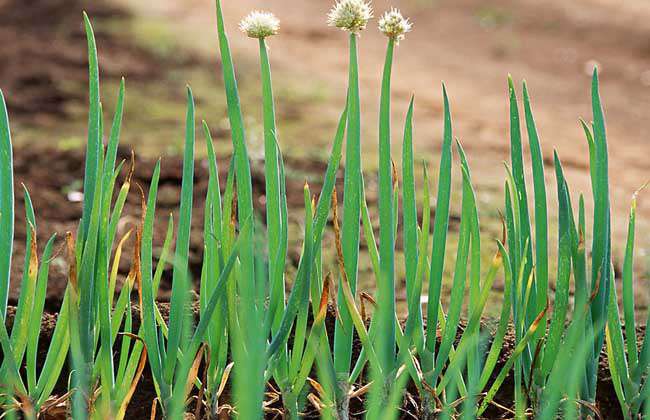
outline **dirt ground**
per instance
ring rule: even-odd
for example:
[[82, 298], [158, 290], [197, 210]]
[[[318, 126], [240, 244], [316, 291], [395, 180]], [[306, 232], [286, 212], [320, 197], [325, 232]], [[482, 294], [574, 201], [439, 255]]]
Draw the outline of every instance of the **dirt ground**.
[[[51, 149], [25, 149], [15, 156], [15, 179], [17, 187], [24, 185], [28, 188], [36, 215], [39, 253], [51, 234], [58, 234], [53, 258], [50, 267], [46, 307], [49, 312], [58, 312], [67, 282], [68, 268], [63, 250], [65, 231], [75, 232], [82, 213], [82, 203], [74, 198], [82, 185], [77, 181], [83, 176], [84, 156], [81, 152], [62, 151]], [[182, 167], [182, 161], [176, 157], [162, 160], [154, 233], [154, 255], [159, 256], [166, 230], [169, 216], [173, 215], [177, 227]], [[191, 242], [190, 247], [190, 267], [193, 278], [198, 281], [202, 263], [202, 240], [203, 218], [208, 179], [207, 161], [202, 160], [196, 163]], [[136, 157], [132, 184], [117, 232], [118, 239], [137, 227], [141, 217], [141, 198], [139, 185], [146, 193], [156, 160]], [[27, 226], [24, 222], [25, 204], [22, 188], [17, 190], [15, 240], [12, 264], [12, 282], [9, 302], [15, 305], [20, 289], [20, 279], [23, 272]], [[256, 210], [264, 217], [263, 193], [264, 185], [263, 167], [253, 167], [252, 174]], [[308, 170], [314, 179], [325, 171], [325, 166], [319, 162], [294, 161], [290, 159], [286, 162], [288, 171]], [[303, 202], [302, 184], [289, 180], [287, 184], [288, 190], [288, 205], [297, 214]], [[132, 233], [123, 251], [119, 272], [121, 278], [125, 277], [131, 265], [134, 237]], [[166, 300], [171, 289], [171, 267], [167, 267], [161, 283], [161, 300]], [[225, 188], [229, 161], [219, 159], [221, 187]], [[127, 148], [119, 148], [118, 161], [126, 161], [125, 167], [129, 166], [130, 154]], [[289, 250], [289, 259], [297, 266], [300, 250], [298, 246]], [[125, 168], [118, 180], [117, 190], [124, 181], [128, 172]], [[320, 183], [314, 183], [309, 186], [314, 194], [320, 193]], [[342, 190], [342, 173], [338, 180]]]
[[[600, 371], [598, 377], [596, 408], [601, 419], [614, 419], [619, 417], [620, 410], [607, 365], [606, 353], [600, 355]], [[139, 419], [150, 418], [151, 402], [157, 397], [149, 369], [145, 369], [127, 412], [128, 418]], [[482, 418], [487, 419], [505, 419], [512, 418], [513, 412], [506, 407], [512, 407], [513, 374], [509, 374], [493, 399], [496, 404], [489, 405]], [[46, 314], [43, 318], [37, 360], [39, 365], [44, 362], [56, 322], [56, 315]], [[409, 385], [406, 390], [399, 419], [418, 419], [420, 398], [414, 385]], [[275, 390], [270, 390], [266, 395], [266, 419], [282, 418], [283, 409], [280, 395], [276, 394]], [[493, 376], [497, 375], [511, 355], [515, 345], [515, 336], [509, 332], [505, 337], [502, 352], [497, 362]], [[364, 411], [365, 395], [353, 397], [350, 403], [351, 418], [362, 418]], [[325, 325], [330, 336], [334, 334], [336, 313], [333, 307], [329, 307]], [[304, 408], [302, 418], [311, 419], [319, 419], [318, 411], [308, 402]], [[54, 390], [55, 396], [64, 393], [67, 388], [66, 375], [62, 375]], [[219, 401], [222, 407], [227, 407], [231, 400], [230, 386], [227, 385]], [[353, 361], [357, 358], [362, 347], [361, 343], [355, 334], [353, 345]], [[7, 319], [9, 329], [13, 324], [13, 318], [15, 314], [15, 308], [10, 306]], [[169, 312], [169, 305], [163, 302], [159, 307], [164, 318], [167, 319]], [[191, 397], [188, 411], [195, 412], [196, 399]], [[62, 416], [44, 415], [46, 420], [60, 420]], [[646, 331], [640, 326], [637, 331], [637, 337], [642, 337]], [[456, 340], [460, 339], [464, 327], [464, 323], [458, 330]], [[134, 316], [134, 329], [138, 328], [139, 318]], [[356, 387], [362, 386], [366, 373], [364, 373]], [[230, 418], [228, 411], [224, 410], [221, 418]], [[193, 310], [195, 317], [198, 313], [198, 307], [194, 305]], [[158, 409], [156, 419], [162, 418]], [[138, 308], [134, 306], [132, 310], [137, 314]], [[202, 374], [203, 365], [198, 376]]]
[[[393, 75], [394, 109], [393, 141], [395, 154], [399, 155], [403, 117], [411, 93], [416, 95], [416, 150], [435, 167], [441, 138], [441, 81], [445, 81], [451, 100], [455, 133], [465, 145], [471, 164], [480, 202], [488, 215], [482, 220], [495, 220], [494, 210], [501, 207], [504, 172], [499, 165], [508, 155], [507, 74], [511, 74], [519, 86], [523, 78], [528, 82], [545, 155], [550, 159], [553, 148], [557, 149], [565, 165], [573, 193], [590, 195], [587, 145], [578, 122], [580, 116], [590, 121], [590, 72], [595, 63], [601, 68], [601, 91], [605, 105], [609, 138], [614, 232], [618, 240], [616, 254], [621, 252], [631, 194], [650, 178], [650, 166], [648, 162], [650, 123], [645, 117], [650, 101], [650, 5], [643, 1], [580, 0], [571, 2], [522, 0], [477, 1], [473, 0], [385, 1], [373, 1], [376, 16], [390, 5], [397, 6], [414, 21], [414, 29], [399, 46]], [[324, 25], [324, 17], [331, 1], [272, 1], [245, 0], [223, 4], [233, 33], [235, 20], [251, 9], [262, 7], [272, 11], [282, 18], [282, 35], [271, 40], [273, 64], [283, 78], [290, 73], [305, 74], [309, 83], [316, 78], [335, 98], [322, 105], [321, 112], [334, 116], [343, 100], [347, 58], [345, 35]], [[363, 33], [360, 43], [360, 57], [364, 118], [366, 168], [374, 168], [379, 87], [385, 40], [373, 27]], [[638, 234], [639, 273], [646, 275], [648, 239], [647, 234]], [[639, 199], [640, 231], [647, 233], [650, 202], [643, 193]], [[249, 40], [233, 36], [235, 47], [255, 55], [255, 45]], [[554, 202], [555, 193], [552, 169], [547, 167], [549, 196]], [[188, 1], [192, 10], [203, 7], [204, 1]], [[210, 23], [214, 17], [202, 14], [203, 21]], [[303, 122], [309, 127], [318, 126], [308, 120]]]
[[[427, 161], [435, 174], [442, 130], [441, 80], [445, 82], [450, 96], [454, 123], [454, 134], [462, 141], [468, 153], [482, 213], [482, 227], [485, 239], [492, 240], [498, 233], [498, 209], [502, 208], [504, 174], [501, 162], [508, 159], [508, 110], [506, 76], [511, 73], [521, 95], [521, 80], [527, 79], [537, 123], [548, 165], [554, 149], [561, 155], [573, 195], [586, 194], [588, 212], [591, 207], [587, 144], [577, 118], [591, 119], [590, 76], [594, 65], [600, 66], [601, 92], [605, 106], [609, 139], [615, 266], [621, 263], [631, 195], [650, 178], [649, 147], [650, 121], [645, 117], [650, 101], [650, 5], [642, 0], [617, 1], [613, 0], [539, 1], [531, 0], [373, 0], [376, 17], [392, 4], [412, 19], [415, 28], [398, 47], [393, 76], [393, 151], [398, 161], [403, 120], [409, 98], [415, 93], [416, 155]], [[280, 120], [280, 140], [287, 154], [311, 155], [329, 143], [335, 120], [343, 104], [347, 65], [346, 35], [325, 25], [325, 15], [332, 1], [243, 0], [222, 2], [231, 40], [243, 83], [259, 85], [255, 76], [250, 76], [250, 62], [256, 63], [257, 43], [236, 32], [236, 22], [252, 9], [270, 10], [282, 19], [281, 34], [269, 40], [275, 81], [290, 81], [289, 87], [317, 86], [324, 98], [305, 104], [295, 116], [301, 128], [284, 136]], [[362, 35], [360, 46], [364, 163], [373, 192], [372, 171], [376, 166], [376, 123], [385, 38], [375, 29], [376, 19]], [[216, 61], [214, 13], [205, 13], [213, 3], [208, 0], [186, 0], [182, 2], [162, 1], [151, 13], [163, 19], [174, 16], [175, 30], [193, 40], [192, 46], [209, 60]], [[643, 193], [638, 200], [637, 271], [639, 282], [639, 304], [648, 302], [643, 285], [650, 269], [648, 262], [650, 202]], [[556, 195], [552, 166], [547, 166], [548, 198], [553, 207]], [[276, 92], [279, 113], [283, 113], [283, 99], [290, 97], [290, 92]], [[259, 109], [245, 109], [246, 114], [259, 118]], [[550, 210], [551, 224], [555, 223], [555, 210]], [[302, 138], [308, 138], [310, 146], [305, 147]], [[131, 0], [119, 0], [132, 7]], [[133, 7], [137, 14], [145, 9]]]
[[102, 64], [102, 76], [109, 79], [120, 78], [122, 68], [128, 65], [130, 78], [135, 80], [160, 77], [160, 72], [157, 68], [151, 53], [112, 35], [100, 24], [110, 19], [128, 19], [128, 13], [122, 8], [109, 2], [94, 2], [87, 4], [79, 0], [1, 0], [0, 5], [0, 35], [4, 41], [0, 54], [0, 85], [4, 93], [11, 116], [11, 121], [21, 128], [24, 121], [33, 126], [70, 122], [71, 112], [76, 104], [87, 100], [87, 61], [86, 40], [82, 24], [82, 11], [86, 10], [93, 20], [99, 23], [95, 29], [96, 41], [102, 45], [99, 53]]
[[[587, 146], [577, 120], [579, 116], [590, 119], [589, 72], [595, 62], [601, 66], [601, 85], [608, 125], [616, 264], [621, 256], [630, 195], [650, 177], [648, 136], [650, 121], [644, 116], [650, 101], [650, 5], [643, 1], [586, 0], [537, 2], [533, 0], [397, 0], [391, 3], [414, 21], [414, 30], [398, 48], [393, 78], [394, 152], [399, 161], [402, 121], [410, 94], [416, 93], [416, 145], [418, 156], [428, 161], [435, 175], [441, 133], [440, 81], [445, 80], [452, 104], [454, 131], [466, 147], [477, 189], [486, 239], [494, 238], [498, 229], [496, 210], [502, 207], [503, 161], [508, 154], [507, 73], [518, 82], [527, 78], [546, 157], [556, 147], [564, 163], [574, 195], [582, 191], [589, 197]], [[180, 92], [185, 82], [206, 87], [197, 93], [199, 114], [212, 124], [220, 151], [227, 151], [229, 141], [222, 122], [225, 116], [217, 59], [214, 8], [212, 0], [161, 0], [152, 5], [132, 0], [110, 0], [89, 4], [59, 0], [0, 0], [0, 32], [8, 47], [0, 49], [0, 85], [8, 101], [15, 143], [40, 147], [54, 144], [81, 150], [85, 133], [85, 42], [81, 26], [81, 8], [86, 7], [96, 26], [104, 86], [113, 87], [122, 73], [127, 75], [127, 106], [125, 142], [146, 155], [169, 154], [169, 138], [179, 137], [182, 108], [157, 109], [158, 96], [140, 100], [152, 92], [147, 86], [158, 85], [156, 92]], [[309, 169], [310, 162], [321, 162], [343, 104], [347, 61], [346, 36], [324, 24], [330, 0], [225, 1], [224, 8], [238, 71], [253, 158], [260, 162], [257, 44], [237, 32], [236, 23], [251, 9], [265, 8], [275, 12], [282, 20], [281, 35], [270, 40], [282, 147], [285, 155], [300, 163], [290, 175], [297, 186], [307, 177], [317, 180], [321, 171]], [[376, 160], [376, 121], [380, 73], [386, 40], [374, 29], [374, 21], [359, 41], [364, 120], [364, 164], [369, 173], [368, 195], [373, 195], [373, 172]], [[18, 148], [15, 159], [26, 164], [25, 175], [16, 174], [34, 194], [38, 220], [45, 234], [70, 228], [57, 222], [62, 213], [47, 207], [49, 203], [66, 202], [66, 191], [78, 188], [81, 162], [78, 152], [57, 154], [62, 176], [45, 200], [37, 199], [43, 178], [31, 177], [34, 151]], [[648, 222], [650, 202], [643, 193], [638, 203], [637, 268], [640, 280], [648, 279]], [[549, 198], [555, 197], [553, 173], [547, 166]], [[388, 1], [373, 1], [376, 16], [388, 7]], [[104, 89], [107, 110], [114, 92]], [[155, 132], [153, 141], [145, 139], [149, 131]], [[146, 46], [141, 38], [153, 39]], [[76, 141], [67, 143], [72, 132]]]
[[[568, 168], [573, 191], [589, 194], [586, 143], [577, 121], [578, 117], [590, 118], [589, 71], [596, 62], [601, 68], [601, 86], [608, 126], [616, 230], [622, 233], [630, 195], [650, 177], [647, 159], [650, 122], [645, 116], [650, 100], [650, 5], [643, 0], [575, 0], [571, 2], [551, 0], [542, 3], [532, 0], [375, 0], [373, 4], [376, 16], [393, 4], [414, 21], [414, 29], [398, 48], [393, 79], [395, 152], [398, 157], [402, 121], [410, 94], [416, 94], [416, 147], [421, 156], [435, 164], [441, 133], [440, 81], [446, 82], [452, 105], [455, 133], [466, 146], [477, 182], [491, 194], [491, 187], [499, 191], [504, 174], [496, 168], [507, 155], [507, 117], [506, 76], [510, 73], [518, 83], [525, 78], [529, 83], [535, 113], [546, 156], [556, 147]], [[184, 47], [206, 60], [194, 64], [212, 72], [216, 59], [214, 3], [210, 0], [162, 0], [153, 5], [127, 0], [108, 0], [88, 6], [77, 0], [71, 3], [60, 0], [31, 0], [28, 8], [18, 6], [19, 0], [1, 0], [0, 30], [9, 47], [0, 50], [0, 82], [13, 115], [28, 115], [32, 126], [42, 122], [34, 114], [45, 114], [58, 118], [69, 109], [64, 105], [70, 96], [85, 98], [85, 92], [70, 87], [62, 93], [57, 79], [81, 80], [85, 77], [84, 46], [80, 12], [85, 6], [95, 21], [103, 75], [110, 79], [126, 73], [128, 81], [162, 78], [169, 65], [126, 39], [112, 36], [110, 22], [125, 20], [146, 27], [152, 19], [167, 26], [181, 44], [191, 38]], [[222, 2], [244, 91], [250, 83], [256, 90], [256, 43], [240, 34], [235, 27], [239, 19], [252, 9], [264, 8], [275, 12], [282, 20], [281, 35], [269, 40], [276, 83], [299, 90], [301, 85], [313, 85], [324, 91], [321, 100], [316, 99], [303, 110], [291, 110], [305, 133], [313, 133], [308, 145], [298, 137], [280, 137], [288, 154], [320, 154], [320, 146], [329, 143], [343, 101], [347, 59], [345, 34], [326, 26], [325, 15], [332, 2], [328, 0], [290, 1], [239, 0]], [[361, 37], [360, 58], [365, 132], [366, 168], [374, 167], [374, 157], [378, 90], [385, 40], [375, 29], [375, 19]], [[290, 120], [290, 112], [284, 113], [289, 92], [276, 89], [280, 119]], [[638, 210], [643, 214], [650, 212], [650, 202], [641, 198]], [[248, 119], [258, 119], [259, 109], [245, 109]], [[43, 48], [43, 40], [49, 40], [49, 48]]]
[[[650, 177], [649, 148], [650, 119], [645, 118], [650, 98], [650, 5], [642, 0], [548, 0], [544, 3], [532, 0], [402, 0], [392, 2], [414, 21], [414, 30], [398, 48], [393, 81], [395, 157], [399, 160], [402, 121], [410, 94], [416, 93], [416, 145], [418, 156], [428, 162], [434, 174], [441, 140], [440, 82], [444, 79], [451, 98], [455, 133], [468, 151], [482, 211], [483, 232], [487, 240], [498, 231], [496, 211], [501, 206], [504, 171], [498, 168], [508, 153], [506, 77], [509, 72], [518, 83], [527, 78], [546, 157], [556, 148], [563, 159], [574, 194], [582, 191], [589, 196], [587, 147], [576, 118], [590, 119], [589, 72], [596, 62], [601, 68], [601, 85], [608, 125], [616, 255], [619, 262], [630, 195]], [[223, 122], [225, 114], [216, 50], [214, 6], [211, 0], [160, 0], [153, 5], [133, 0], [120, 0], [86, 3], [79, 0], [0, 0], [0, 38], [6, 41], [0, 51], [0, 87], [7, 98], [14, 135], [17, 202], [16, 249], [13, 262], [11, 303], [15, 303], [24, 254], [25, 229], [21, 183], [29, 189], [36, 211], [40, 246], [52, 234], [75, 230], [82, 208], [74, 198], [81, 187], [86, 92], [85, 40], [81, 25], [81, 9], [86, 8], [94, 23], [99, 47], [106, 108], [111, 109], [112, 89], [123, 74], [127, 76], [128, 95], [124, 146], [119, 157], [128, 160], [131, 147], [144, 150], [136, 159], [135, 181], [146, 190], [156, 154], [172, 155], [163, 160], [155, 236], [157, 248], [161, 245], [169, 213], [177, 213], [181, 166], [170, 138], [178, 137], [182, 108], [171, 103], [186, 81], [202, 88], [197, 95], [198, 112], [212, 124], [223, 182], [228, 161], [228, 137]], [[294, 243], [289, 257], [298, 262], [303, 181], [307, 178], [317, 194], [324, 160], [344, 98], [347, 56], [345, 35], [324, 24], [330, 0], [295, 1], [291, 0], [224, 0], [224, 9], [234, 51], [250, 139], [256, 207], [263, 213], [263, 176], [260, 165], [257, 53], [255, 42], [236, 32], [236, 22], [251, 9], [267, 8], [282, 18], [282, 35], [270, 40], [283, 152], [287, 158], [288, 187]], [[380, 77], [385, 41], [374, 29], [374, 22], [361, 38], [360, 57], [364, 120], [364, 156], [370, 205], [374, 206], [377, 113]], [[196, 279], [200, 271], [202, 206], [207, 182], [205, 161], [197, 162], [190, 266]], [[645, 307], [647, 289], [641, 285], [649, 277], [647, 259], [650, 200], [641, 194], [637, 257], [639, 308]], [[66, 282], [66, 262], [59, 251], [52, 261], [46, 311], [56, 313]], [[136, 418], [146, 414], [154, 391], [146, 373], [130, 414]], [[616, 416], [617, 407], [609, 378], [602, 377], [598, 400], [604, 417]], [[118, 235], [125, 233], [139, 221], [139, 195], [133, 186]], [[119, 268], [122, 275], [129, 270], [131, 248], [129, 244]], [[368, 265], [360, 264], [366, 288], [372, 288]], [[388, 7], [388, 1], [373, 1], [376, 16]], [[549, 197], [554, 197], [552, 171], [547, 166]], [[170, 272], [162, 279], [162, 300], [168, 291]], [[505, 390], [497, 399], [506, 402], [510, 396]]]

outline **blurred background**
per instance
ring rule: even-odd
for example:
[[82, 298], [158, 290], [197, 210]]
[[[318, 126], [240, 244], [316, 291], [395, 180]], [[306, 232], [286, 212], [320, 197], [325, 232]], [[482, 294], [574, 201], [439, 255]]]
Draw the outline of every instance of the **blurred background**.
[[[507, 74], [511, 74], [521, 94], [521, 81], [527, 80], [547, 163], [552, 166], [552, 150], [556, 148], [565, 166], [575, 202], [580, 191], [590, 198], [587, 144], [577, 118], [590, 119], [590, 74], [595, 64], [599, 66], [609, 137], [616, 267], [620, 265], [631, 195], [650, 178], [650, 2], [643, 0], [392, 0], [374, 0], [375, 18], [392, 6], [399, 8], [415, 25], [397, 50], [393, 78], [393, 141], [395, 160], [399, 161], [404, 116], [410, 95], [415, 94], [415, 157], [429, 163], [434, 182], [442, 132], [441, 81], [445, 82], [451, 101], [454, 133], [465, 145], [477, 190], [485, 240], [500, 236], [498, 209], [502, 208], [504, 171], [501, 162], [508, 158]], [[0, 86], [7, 100], [18, 157], [22, 150], [46, 147], [68, 150], [79, 150], [86, 140], [87, 66], [81, 11], [86, 9], [96, 30], [102, 80], [102, 102], [111, 116], [121, 75], [126, 77], [127, 95], [122, 141], [146, 157], [178, 155], [182, 144], [185, 84], [191, 84], [197, 100], [197, 117], [210, 123], [220, 156], [228, 156], [230, 144], [216, 40], [215, 6], [213, 0], [92, 0], [0, 0]], [[279, 140], [284, 154], [293, 162], [290, 177], [298, 181], [310, 176], [318, 178], [321, 165], [327, 155], [339, 113], [344, 105], [347, 71], [347, 38], [341, 31], [327, 27], [325, 17], [332, 0], [223, 0], [224, 13], [237, 69], [251, 156], [258, 164], [263, 157], [257, 43], [237, 31], [238, 21], [253, 9], [269, 10], [281, 18], [281, 33], [269, 40], [280, 133]], [[363, 124], [363, 153], [370, 201], [374, 195], [379, 87], [386, 39], [376, 30], [376, 18], [360, 36], [360, 54]], [[648, 279], [647, 257], [650, 198], [640, 195], [636, 267], [641, 283]], [[556, 197], [551, 166], [547, 165], [548, 197]], [[494, 252], [490, 243], [486, 242], [487, 254]], [[205, 153], [202, 142], [197, 153]]]

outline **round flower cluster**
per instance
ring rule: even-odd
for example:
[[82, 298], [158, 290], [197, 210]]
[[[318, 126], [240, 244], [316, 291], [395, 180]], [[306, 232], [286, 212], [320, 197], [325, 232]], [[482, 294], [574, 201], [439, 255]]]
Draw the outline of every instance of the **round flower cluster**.
[[366, 28], [367, 23], [372, 17], [372, 9], [369, 3], [362, 0], [338, 0], [328, 14], [328, 24], [331, 26], [354, 33], [359, 32]]
[[[327, 18], [328, 25], [353, 33], [358, 33], [366, 28], [368, 21], [373, 17], [371, 3], [364, 0], [338, 0], [329, 12]], [[270, 12], [254, 11], [240, 21], [239, 29], [249, 37], [261, 39], [277, 34], [280, 26], [280, 20]], [[387, 36], [399, 43], [412, 28], [412, 23], [395, 8], [392, 8], [381, 16], [378, 23], [379, 30]]]
[[260, 39], [277, 34], [279, 30], [280, 22], [271, 12], [253, 11], [240, 22], [239, 29], [248, 36], [252, 38], [256, 38]]
[[378, 23], [379, 30], [391, 39], [394, 39], [398, 42], [404, 38], [405, 34], [411, 30], [413, 24], [408, 19], [403, 17], [399, 10], [393, 8], [384, 14], [380, 19]]

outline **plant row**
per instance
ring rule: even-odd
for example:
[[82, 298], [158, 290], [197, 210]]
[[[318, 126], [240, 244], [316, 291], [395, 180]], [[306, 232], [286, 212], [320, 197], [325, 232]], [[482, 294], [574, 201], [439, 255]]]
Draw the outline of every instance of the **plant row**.
[[[365, 196], [361, 141], [361, 105], [357, 54], [359, 35], [373, 15], [370, 6], [361, 0], [340, 0], [329, 13], [329, 23], [349, 33], [349, 74], [345, 104], [334, 135], [320, 194], [314, 197], [305, 184], [302, 246], [297, 268], [288, 271], [288, 212], [284, 165], [276, 124], [267, 38], [278, 33], [279, 21], [270, 13], [254, 12], [241, 22], [240, 29], [259, 43], [264, 131], [265, 221], [254, 212], [249, 158], [236, 78], [221, 7], [217, 0], [217, 29], [233, 152], [225, 183], [221, 183], [209, 127], [201, 123], [210, 169], [203, 224], [203, 259], [199, 286], [199, 318], [192, 317], [192, 283], [188, 270], [196, 136], [194, 99], [188, 86], [183, 168], [178, 227], [170, 216], [162, 250], [154, 256], [153, 235], [161, 162], [154, 167], [148, 192], [142, 192], [142, 219], [134, 230], [118, 236], [120, 218], [131, 184], [130, 174], [120, 186], [119, 174], [130, 170], [117, 157], [125, 94], [123, 79], [110, 128], [104, 126], [96, 46], [90, 21], [84, 14], [89, 63], [89, 111], [82, 218], [77, 232], [65, 234], [69, 279], [45, 360], [37, 364], [39, 337], [55, 237], [39, 250], [36, 218], [27, 188], [24, 192], [27, 241], [22, 279], [10, 279], [14, 223], [14, 191], [11, 138], [5, 101], [0, 93], [0, 402], [5, 418], [35, 418], [58, 411], [76, 418], [123, 418], [145, 370], [151, 373], [157, 397], [151, 410], [169, 419], [182, 418], [190, 408], [199, 417], [215, 418], [224, 412], [245, 419], [261, 418], [269, 408], [266, 391], [277, 390], [285, 416], [299, 418], [310, 410], [327, 419], [350, 419], [352, 398], [363, 397], [366, 419], [397, 418], [407, 387], [416, 391], [419, 418], [478, 418], [497, 405], [519, 419], [532, 415], [542, 419], [598, 417], [597, 385], [600, 349], [606, 348], [610, 373], [623, 418], [635, 418], [650, 410], [647, 376], [650, 365], [650, 338], [636, 336], [634, 290], [635, 200], [631, 208], [621, 279], [616, 279], [613, 267], [607, 141], [596, 70], [592, 82], [593, 123], [582, 122], [589, 150], [592, 197], [572, 196], [558, 153], [553, 154], [554, 193], [547, 191], [545, 162], [526, 84], [523, 88], [523, 115], [513, 81], [509, 80], [510, 122], [510, 161], [505, 165], [503, 239], [481, 244], [478, 202], [467, 157], [460, 142], [453, 140], [450, 104], [443, 85], [443, 132], [436, 189], [431, 188], [426, 166], [416, 175], [412, 98], [404, 120], [400, 169], [391, 162], [391, 73], [395, 49], [412, 25], [394, 8], [381, 17], [378, 28], [388, 37], [382, 78], [378, 138], [378, 207], [369, 209]], [[372, 264], [375, 293], [360, 297], [358, 262], [363, 239]], [[173, 266], [170, 314], [164, 318], [156, 301], [165, 266]], [[396, 312], [396, 265], [404, 263], [408, 316], [402, 323]], [[132, 267], [117, 293], [118, 267], [126, 240], [136, 237]], [[481, 324], [491, 293], [502, 300], [495, 331], [487, 331]], [[21, 284], [11, 330], [6, 325], [10, 280]], [[459, 232], [449, 227], [452, 188], [461, 191]], [[334, 235], [337, 266], [323, 264], [323, 235]], [[504, 408], [493, 398], [512, 374], [512, 405]], [[549, 223], [549, 194], [557, 195], [557, 225]], [[337, 309], [334, 332], [325, 329], [328, 303]], [[504, 356], [504, 339], [510, 330], [515, 336], [514, 349]], [[451, 283], [448, 306], [441, 303], [443, 280]], [[336, 176], [344, 165], [344, 191], [336, 193]], [[54, 395], [55, 385], [65, 376], [68, 393]], [[396, 238], [401, 227], [403, 258], [396, 258]], [[372, 306], [372, 319], [367, 322], [359, 305]], [[371, 211], [379, 213], [378, 239], [372, 224]], [[532, 168], [532, 192], [527, 183], [526, 157]], [[494, 291], [495, 278], [504, 278], [503, 293]], [[462, 174], [459, 186], [451, 184], [453, 171]], [[487, 266], [481, 264], [484, 252], [495, 255]], [[622, 307], [617, 296], [616, 281], [622, 282]], [[588, 220], [585, 207], [590, 199], [594, 212]], [[355, 338], [363, 345], [359, 353], [352, 351]]]

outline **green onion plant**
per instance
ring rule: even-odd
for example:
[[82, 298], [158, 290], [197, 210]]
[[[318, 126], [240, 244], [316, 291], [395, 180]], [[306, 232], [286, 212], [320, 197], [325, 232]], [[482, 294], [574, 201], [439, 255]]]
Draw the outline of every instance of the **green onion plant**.
[[[196, 121], [192, 90], [187, 86], [182, 182], [177, 227], [170, 214], [162, 249], [154, 256], [154, 224], [162, 161], [156, 163], [146, 195], [141, 192], [141, 220], [128, 232], [117, 232], [135, 167], [116, 160], [126, 95], [122, 79], [110, 128], [105, 131], [96, 44], [90, 19], [84, 14], [89, 66], [89, 108], [82, 215], [77, 232], [64, 234], [68, 282], [44, 361], [37, 358], [51, 260], [57, 252], [53, 235], [40, 252], [36, 213], [25, 187], [26, 252], [21, 279], [12, 278], [14, 211], [13, 155], [7, 107], [0, 91], [0, 406], [5, 417], [35, 419], [63, 413], [77, 419], [124, 418], [145, 370], [152, 375], [155, 392], [151, 415], [171, 419], [233, 416], [249, 420], [280, 412], [292, 420], [317, 412], [322, 419], [357, 418], [352, 408], [357, 397], [363, 400], [363, 417], [370, 419], [398, 418], [409, 393], [418, 418], [480, 418], [504, 404], [499, 395], [511, 394], [510, 414], [517, 418], [592, 418], [600, 416], [597, 397], [600, 353], [605, 348], [610, 376], [623, 419], [639, 418], [650, 411], [650, 340], [643, 329], [636, 328], [634, 255], [637, 193], [632, 200], [618, 299], [613, 257], [607, 141], [597, 70], [592, 76], [592, 123], [581, 121], [589, 152], [593, 215], [588, 220], [586, 197], [572, 195], [559, 155], [553, 153], [554, 194], [548, 195], [545, 172], [550, 168], [535, 121], [528, 86], [523, 82], [523, 119], [513, 79], [508, 77], [510, 157], [504, 168], [503, 236], [482, 244], [482, 222], [468, 154], [453, 133], [451, 106], [446, 86], [442, 85], [442, 139], [434, 191], [427, 162], [416, 162], [415, 97], [411, 97], [403, 122], [399, 168], [393, 151], [391, 85], [395, 54], [413, 24], [394, 8], [381, 15], [377, 27], [388, 38], [379, 101], [377, 209], [367, 203], [363, 169], [359, 43], [374, 11], [364, 0], [338, 0], [328, 15], [328, 24], [347, 32], [349, 59], [345, 104], [338, 121], [318, 196], [304, 183], [301, 246], [297, 267], [291, 270], [287, 181], [273, 95], [269, 38], [280, 33], [280, 21], [270, 12], [252, 12], [241, 21], [239, 29], [259, 45], [264, 151], [265, 219], [254, 211], [248, 144], [231, 51], [220, 0], [216, 0], [217, 32], [233, 155], [222, 185], [215, 144], [207, 121], [200, 124], [207, 149], [208, 180], [202, 230], [203, 258], [195, 302], [189, 264], [195, 173]], [[157, 296], [163, 271], [169, 264], [173, 268], [168, 317]], [[361, 249], [367, 250], [375, 293], [359, 290]], [[134, 243], [131, 269], [118, 290], [118, 267], [128, 240]], [[395, 307], [399, 271], [404, 273], [407, 315], [403, 320]], [[326, 235], [335, 241], [335, 265], [327, 265], [323, 248]], [[497, 320], [486, 327], [486, 306], [500, 301]], [[20, 280], [15, 307], [9, 308], [9, 285]], [[450, 228], [450, 216], [456, 207], [461, 219], [456, 233]], [[340, 170], [343, 174], [342, 205], [335, 185]], [[550, 196], [557, 199], [557, 219], [549, 211]], [[515, 338], [510, 352], [503, 349], [509, 332]], [[67, 382], [67, 392], [54, 394], [56, 384]], [[495, 291], [496, 279], [503, 278], [503, 292]], [[449, 299], [443, 299], [443, 285], [450, 285]]]

